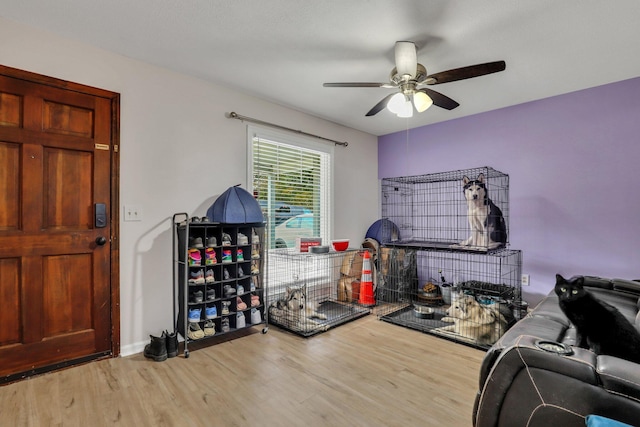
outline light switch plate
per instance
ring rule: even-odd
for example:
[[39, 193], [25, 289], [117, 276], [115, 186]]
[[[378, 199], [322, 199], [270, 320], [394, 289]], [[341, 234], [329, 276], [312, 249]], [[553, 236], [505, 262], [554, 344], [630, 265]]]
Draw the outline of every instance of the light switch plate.
[[142, 213], [142, 209], [140, 205], [124, 205], [124, 213], [123, 217], [124, 221], [142, 221], [143, 217]]

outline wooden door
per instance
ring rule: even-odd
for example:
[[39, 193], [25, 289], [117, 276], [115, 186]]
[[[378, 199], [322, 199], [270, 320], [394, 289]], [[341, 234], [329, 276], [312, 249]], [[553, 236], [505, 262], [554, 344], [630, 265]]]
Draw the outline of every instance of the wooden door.
[[[0, 378], [8, 380], [86, 360], [117, 354], [119, 350], [119, 321], [112, 318], [119, 293], [112, 288], [112, 270], [117, 254], [112, 237], [115, 229], [112, 207], [118, 202], [111, 184], [118, 181], [113, 175], [117, 126], [118, 94], [53, 79], [0, 66]], [[104, 204], [106, 216], [96, 218], [97, 204]]]

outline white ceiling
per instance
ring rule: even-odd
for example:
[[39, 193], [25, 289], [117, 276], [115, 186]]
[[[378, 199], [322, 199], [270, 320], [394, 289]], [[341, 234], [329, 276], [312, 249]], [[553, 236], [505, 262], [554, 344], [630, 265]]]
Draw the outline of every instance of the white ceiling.
[[[376, 135], [381, 135], [635, 77], [640, 76], [640, 2], [636, 0], [485, 0], [481, 1], [459, 0], [140, 0], [0, 0], [0, 16], [40, 28], [111, 51], [242, 91], [273, 102]], [[321, 83], [347, 81], [386, 82], [393, 65], [393, 46], [397, 40], [412, 40], [419, 46], [418, 59], [430, 73], [496, 60], [505, 60], [508, 66], [504, 72], [430, 87], [458, 101], [462, 105], [451, 112], [435, 107], [410, 119], [401, 119], [385, 110], [370, 118], [364, 114], [393, 89], [373, 88], [324, 88]]]

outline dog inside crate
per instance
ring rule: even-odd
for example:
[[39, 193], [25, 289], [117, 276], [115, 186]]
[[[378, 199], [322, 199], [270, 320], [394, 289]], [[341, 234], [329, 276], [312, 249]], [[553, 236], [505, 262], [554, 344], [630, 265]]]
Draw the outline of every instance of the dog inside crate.
[[509, 176], [488, 167], [479, 168], [415, 176], [382, 179], [382, 217], [398, 228], [401, 238], [400, 242], [409, 243], [418, 243], [424, 246], [462, 249], [484, 251], [505, 247], [508, 243], [508, 202]]
[[351, 250], [343, 252], [320, 254], [297, 253], [287, 249], [273, 251], [270, 256], [269, 289], [270, 301], [268, 313], [270, 322], [287, 330], [306, 337], [314, 335], [369, 313], [367, 309], [341, 300], [341, 296], [339, 292], [341, 281], [345, 276], [340, 269], [349, 272], [352, 268], [351, 263], [345, 263], [343, 258], [349, 256], [352, 261], [358, 253]]
[[[392, 323], [445, 337], [479, 347], [489, 347], [517, 320], [512, 308], [518, 306], [520, 295], [519, 283], [521, 259], [521, 252], [504, 249], [487, 253], [438, 249], [385, 247], [381, 248], [384, 283], [383, 291], [387, 292], [389, 302], [404, 302], [403, 306], [396, 304], [380, 318]], [[408, 288], [404, 286], [388, 286], [403, 283], [412, 283]], [[405, 259], [415, 259], [415, 261], [405, 262]], [[395, 259], [391, 256], [395, 252]]]
[[269, 314], [271, 322], [282, 326], [290, 330], [298, 332], [317, 332], [327, 330], [329, 325], [321, 321], [327, 320], [328, 316], [318, 310], [319, 302], [307, 298], [307, 284], [299, 286], [287, 286], [283, 296], [269, 305]]
[[449, 295], [445, 302], [444, 317], [439, 320], [446, 325], [438, 326], [433, 332], [480, 346], [488, 346], [492, 344], [516, 322], [512, 309], [519, 299], [520, 251], [503, 250], [490, 255], [453, 251], [419, 251], [420, 277], [439, 277], [438, 284], [442, 289], [448, 289]]
[[441, 333], [452, 333], [459, 339], [467, 340], [474, 344], [485, 346], [489, 346], [495, 343], [514, 322], [514, 317], [510, 309], [506, 304], [497, 302], [485, 298], [480, 301], [474, 296], [461, 292], [452, 294], [451, 304], [446, 311], [446, 316], [441, 319], [442, 322], [452, 323], [451, 325], [439, 327], [434, 332]]

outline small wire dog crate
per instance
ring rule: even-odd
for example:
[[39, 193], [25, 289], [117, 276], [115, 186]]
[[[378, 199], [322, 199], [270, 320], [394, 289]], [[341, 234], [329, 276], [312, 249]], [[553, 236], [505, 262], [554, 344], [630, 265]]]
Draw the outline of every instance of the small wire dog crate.
[[[509, 176], [489, 167], [471, 169], [415, 176], [384, 178], [381, 183], [382, 217], [389, 220], [384, 226], [397, 226], [400, 240], [407, 243], [418, 243], [424, 247], [446, 248], [450, 247], [483, 251], [508, 246], [509, 204]], [[471, 208], [465, 197], [465, 180], [481, 183], [487, 197], [499, 211], [495, 210], [490, 219], [499, 221], [501, 216], [504, 222], [504, 235], [500, 242], [492, 247], [488, 244], [472, 244], [470, 237], [474, 231], [470, 223]], [[482, 198], [472, 203], [490, 203]], [[390, 235], [392, 231], [387, 231], [384, 235]], [[482, 207], [490, 205], [477, 205]]]
[[277, 249], [270, 251], [267, 274], [267, 285], [269, 289], [268, 312], [269, 322], [289, 331], [305, 337], [308, 337], [371, 313], [369, 307], [359, 303], [359, 282], [362, 272], [362, 261], [358, 261], [362, 251], [353, 249], [341, 252], [317, 253], [301, 253], [291, 249]]

